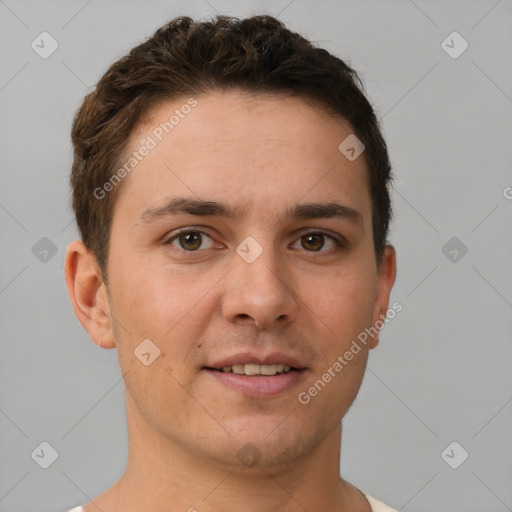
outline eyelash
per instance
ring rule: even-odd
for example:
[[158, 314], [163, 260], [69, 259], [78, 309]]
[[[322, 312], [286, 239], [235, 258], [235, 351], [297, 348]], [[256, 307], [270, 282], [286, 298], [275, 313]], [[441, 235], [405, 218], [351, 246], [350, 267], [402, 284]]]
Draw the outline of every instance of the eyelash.
[[[348, 244], [344, 238], [340, 236], [337, 236], [328, 231], [318, 229], [316, 230], [307, 231], [300, 234], [296, 241], [305, 236], [310, 235], [322, 235], [332, 240], [336, 245], [335, 252], [337, 252], [347, 248]], [[213, 240], [213, 238], [205, 232], [198, 229], [184, 228], [175, 232], [169, 237], [164, 240], [164, 245], [169, 245], [181, 235], [189, 233], [197, 233], [204, 235]], [[189, 255], [192, 255], [203, 252], [208, 249], [190, 251], [186, 251], [185, 249], [177, 248], [180, 251]], [[329, 254], [332, 250], [325, 251], [321, 250], [319, 251], [305, 251], [312, 254]]]

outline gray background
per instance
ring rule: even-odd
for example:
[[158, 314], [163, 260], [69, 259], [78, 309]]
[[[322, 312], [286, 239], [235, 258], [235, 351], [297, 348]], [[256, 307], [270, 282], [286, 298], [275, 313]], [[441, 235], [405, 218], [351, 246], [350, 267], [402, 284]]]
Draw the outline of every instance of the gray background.
[[[291, 0], [241, 2], [218, 0], [128, 2], [110, 1], [26, 1], [0, 0], [1, 51], [0, 92], [2, 138], [0, 208], [2, 263], [0, 270], [1, 339], [0, 362], [0, 511], [63, 511], [98, 495], [121, 476], [126, 460], [127, 437], [122, 383], [116, 353], [94, 346], [74, 316], [65, 287], [62, 267], [66, 245], [77, 236], [68, 199], [68, 178], [71, 161], [70, 128], [73, 115], [84, 96], [111, 63], [174, 16], [186, 14], [198, 19], [219, 13], [241, 16], [259, 13], [275, 14], [291, 27], [345, 59], [360, 72], [383, 123], [396, 178], [393, 200], [396, 214], [391, 235], [398, 254], [398, 277], [391, 299], [403, 303], [403, 311], [384, 328], [380, 346], [372, 352], [361, 392], [345, 420], [341, 473], [354, 484], [402, 511], [512, 511], [512, 374], [510, 370], [512, 314], [512, 201], [505, 196], [512, 185], [512, 74], [512, 1], [321, 1]], [[43, 440], [51, 444], [60, 456], [47, 470], [42, 469], [30, 456]], [[49, 32], [60, 46], [44, 60], [30, 46], [43, 30]], [[469, 48], [455, 60], [440, 45], [455, 30], [469, 43]], [[455, 470], [440, 455], [454, 440], [469, 453], [468, 459]], [[39, 239], [49, 238], [58, 252], [42, 256]], [[449, 452], [451, 464], [461, 461], [462, 447]], [[458, 238], [457, 258], [451, 246], [441, 249], [453, 236]], [[447, 41], [458, 51], [460, 43]], [[468, 252], [460, 258], [462, 243]]]

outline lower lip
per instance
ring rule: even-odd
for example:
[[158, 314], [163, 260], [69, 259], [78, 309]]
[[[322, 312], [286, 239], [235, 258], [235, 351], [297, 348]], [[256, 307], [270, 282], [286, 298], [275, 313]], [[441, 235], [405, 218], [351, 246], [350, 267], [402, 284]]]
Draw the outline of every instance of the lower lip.
[[254, 397], [269, 397], [276, 396], [288, 390], [294, 386], [304, 378], [305, 370], [297, 370], [271, 376], [254, 376], [240, 375], [230, 372], [224, 372], [208, 369], [203, 369], [226, 386], [236, 390], [247, 396]]

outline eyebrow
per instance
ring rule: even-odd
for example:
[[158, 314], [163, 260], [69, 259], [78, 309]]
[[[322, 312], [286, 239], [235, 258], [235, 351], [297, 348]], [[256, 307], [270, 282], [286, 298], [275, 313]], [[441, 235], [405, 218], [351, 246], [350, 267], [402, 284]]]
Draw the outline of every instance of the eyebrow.
[[[181, 214], [188, 214], [196, 216], [213, 216], [220, 217], [232, 220], [242, 217], [246, 211], [246, 207], [241, 205], [234, 206], [224, 203], [214, 201], [200, 200], [182, 197], [171, 198], [164, 206], [146, 209], [139, 217], [138, 222], [143, 223], [150, 223], [166, 217]], [[350, 207], [334, 202], [326, 203], [308, 203], [296, 205], [287, 209], [284, 214], [284, 219], [305, 219], [328, 218], [338, 218], [343, 219], [353, 224], [363, 224], [363, 216], [356, 210]]]

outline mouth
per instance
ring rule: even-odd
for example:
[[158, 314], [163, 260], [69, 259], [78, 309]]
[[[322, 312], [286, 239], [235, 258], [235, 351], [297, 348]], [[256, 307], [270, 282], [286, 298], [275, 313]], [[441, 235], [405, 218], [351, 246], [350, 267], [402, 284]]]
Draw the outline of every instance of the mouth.
[[281, 356], [273, 359], [269, 357], [264, 360], [253, 357], [245, 358], [251, 362], [244, 362], [244, 355], [209, 366], [204, 366], [203, 370], [219, 384], [245, 396], [261, 398], [277, 396], [289, 391], [304, 379], [307, 368], [301, 365], [298, 361]]
[[238, 375], [255, 376], [273, 376], [291, 372], [292, 371], [302, 371], [297, 368], [292, 367], [292, 366], [279, 363], [275, 364], [261, 364], [263, 365], [248, 363], [241, 364], [227, 365], [220, 368], [215, 368], [205, 367], [206, 369], [226, 373], [233, 373]]

